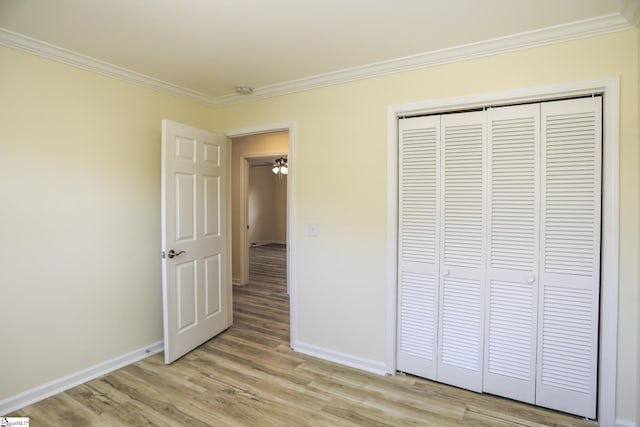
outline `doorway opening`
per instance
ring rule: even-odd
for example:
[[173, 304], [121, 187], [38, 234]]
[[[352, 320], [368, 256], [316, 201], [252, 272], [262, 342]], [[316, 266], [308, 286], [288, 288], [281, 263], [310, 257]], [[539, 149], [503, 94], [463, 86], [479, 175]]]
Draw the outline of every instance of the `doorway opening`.
[[[242, 197], [246, 203], [246, 227], [246, 235], [241, 238], [242, 250], [248, 248], [249, 255], [242, 258], [248, 265], [241, 266], [240, 269], [248, 269], [248, 284], [259, 289], [260, 295], [280, 295], [286, 298], [287, 294], [286, 256], [287, 250], [286, 228], [287, 220], [286, 210], [287, 204], [287, 174], [277, 174], [273, 172], [274, 164], [274, 156], [269, 155], [264, 157], [248, 157], [244, 160], [248, 163], [248, 177], [245, 188], [240, 191]], [[286, 158], [288, 152], [278, 153], [278, 158]], [[287, 134], [281, 136], [288, 139]]]
[[[292, 124], [286, 123], [228, 131], [225, 135], [231, 140], [231, 170], [232, 192], [231, 203], [232, 233], [232, 281], [235, 289], [246, 286], [260, 287], [259, 293], [282, 294], [289, 299], [289, 343], [293, 347], [295, 332], [293, 271], [295, 252], [293, 245], [293, 193], [294, 174]], [[287, 158], [289, 167], [287, 174], [276, 174], [271, 170], [278, 158]], [[268, 304], [268, 300], [264, 298], [264, 304]]]

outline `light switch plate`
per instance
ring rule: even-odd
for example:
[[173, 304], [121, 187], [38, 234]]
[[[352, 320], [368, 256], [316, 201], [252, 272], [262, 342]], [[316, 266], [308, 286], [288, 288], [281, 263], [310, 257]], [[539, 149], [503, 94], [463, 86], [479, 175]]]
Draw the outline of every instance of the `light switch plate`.
[[309, 223], [308, 228], [308, 236], [311, 237], [318, 237], [318, 224], [316, 223]]

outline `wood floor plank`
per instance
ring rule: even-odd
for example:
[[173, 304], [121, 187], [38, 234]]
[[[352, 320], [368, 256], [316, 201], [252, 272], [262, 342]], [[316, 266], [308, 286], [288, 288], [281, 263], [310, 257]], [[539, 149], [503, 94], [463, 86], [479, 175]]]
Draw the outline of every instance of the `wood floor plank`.
[[286, 249], [282, 244], [255, 247], [250, 250], [250, 284], [233, 288], [234, 322], [232, 327], [170, 365], [165, 365], [161, 354], [156, 355], [17, 411], [9, 416], [29, 416], [33, 426], [95, 426], [104, 427], [133, 426], [320, 426], [419, 426], [452, 427], [462, 426], [593, 427], [594, 423], [576, 417], [489, 395], [475, 393], [407, 375], [380, 376], [291, 351], [289, 344], [289, 302], [286, 291]]

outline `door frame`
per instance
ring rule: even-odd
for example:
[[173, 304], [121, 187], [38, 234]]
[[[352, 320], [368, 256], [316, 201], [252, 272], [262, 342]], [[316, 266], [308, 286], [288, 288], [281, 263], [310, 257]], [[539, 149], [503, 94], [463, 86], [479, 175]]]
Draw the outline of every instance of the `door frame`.
[[[295, 235], [296, 226], [295, 205], [295, 172], [296, 168], [295, 155], [295, 121], [288, 121], [227, 130], [223, 133], [227, 138], [231, 140], [231, 148], [232, 150], [233, 138], [280, 131], [288, 131], [289, 138], [287, 188], [287, 290], [289, 295], [290, 315], [290, 347], [293, 348], [297, 338], [297, 329], [295, 305], [295, 268], [296, 264]], [[247, 234], [246, 229], [246, 203], [245, 206], [245, 211], [241, 213], [244, 230], [240, 230], [241, 235], [240, 239], [246, 241]], [[243, 180], [243, 173], [248, 173], [246, 155], [241, 162], [240, 179]], [[244, 187], [248, 184], [245, 176]], [[269, 155], [268, 152], [259, 156]], [[242, 263], [241, 270], [244, 268]], [[240, 183], [242, 189], [243, 183]], [[230, 171], [233, 166], [231, 164]]]
[[398, 193], [398, 118], [405, 116], [440, 113], [479, 108], [494, 104], [506, 104], [547, 100], [603, 93], [602, 226], [601, 250], [600, 333], [599, 341], [597, 418], [601, 426], [615, 426], [617, 364], [619, 237], [619, 136], [620, 114], [619, 108], [620, 90], [619, 77], [605, 78], [509, 90], [497, 92], [415, 102], [388, 106], [387, 111], [387, 267], [386, 371], [389, 375], [396, 372], [397, 321]]

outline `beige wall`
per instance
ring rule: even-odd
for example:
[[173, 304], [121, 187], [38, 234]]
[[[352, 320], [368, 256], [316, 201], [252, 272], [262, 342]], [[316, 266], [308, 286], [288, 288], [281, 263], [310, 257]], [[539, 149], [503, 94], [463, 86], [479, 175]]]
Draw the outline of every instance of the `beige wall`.
[[[639, 71], [640, 35], [634, 30], [360, 81], [233, 106], [209, 108], [5, 48], [0, 48], [0, 234], [0, 297], [2, 301], [0, 384], [0, 400], [162, 339], [159, 217], [160, 119], [166, 118], [218, 131], [286, 121], [295, 121], [296, 303], [298, 341], [352, 356], [379, 362], [385, 361], [387, 219], [386, 215], [387, 105], [620, 75], [620, 237], [617, 408], [618, 419], [640, 422], [637, 406], [640, 399], [638, 340], [640, 229]], [[318, 223], [318, 238], [307, 237], [308, 223]], [[327, 160], [334, 158], [343, 166], [327, 170]]]
[[[250, 227], [248, 231], [249, 243], [286, 243], [286, 179], [277, 177], [271, 170], [272, 166], [251, 166], [249, 176], [248, 213], [249, 219], [248, 223]], [[284, 192], [285, 198], [281, 197]]]
[[[238, 128], [267, 123], [296, 122], [295, 149], [296, 273], [295, 280], [297, 340], [333, 351], [378, 362], [385, 361], [387, 295], [386, 290], [387, 223], [386, 208], [387, 159], [386, 116], [389, 105], [613, 76], [621, 76], [620, 171], [620, 241], [617, 416], [623, 420], [638, 420], [638, 323], [639, 210], [638, 47], [638, 30], [634, 30], [381, 77], [223, 108], [217, 115], [226, 128]], [[318, 238], [307, 237], [307, 228], [311, 222], [318, 224]], [[342, 167], [333, 167], [327, 172], [327, 160], [338, 157]]]
[[[289, 147], [289, 135], [287, 131], [266, 133], [239, 137], [232, 139], [232, 241], [232, 275], [234, 283], [238, 283], [240, 275], [240, 195], [240, 165], [244, 158], [255, 157], [259, 157], [268, 154], [284, 154], [288, 153]], [[219, 120], [217, 111], [214, 115], [216, 120]]]
[[160, 169], [161, 119], [168, 118], [205, 129], [212, 129], [211, 109], [183, 100], [0, 46], [0, 232], [0, 313], [0, 400], [94, 365], [162, 340], [160, 212]]

